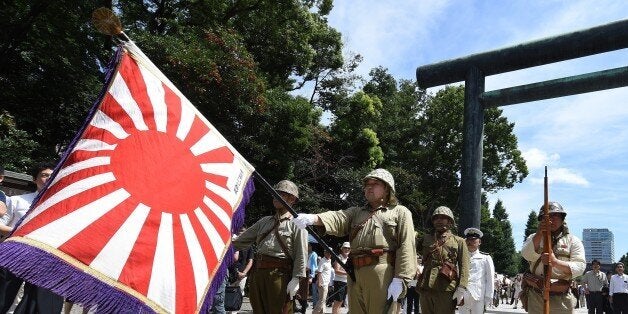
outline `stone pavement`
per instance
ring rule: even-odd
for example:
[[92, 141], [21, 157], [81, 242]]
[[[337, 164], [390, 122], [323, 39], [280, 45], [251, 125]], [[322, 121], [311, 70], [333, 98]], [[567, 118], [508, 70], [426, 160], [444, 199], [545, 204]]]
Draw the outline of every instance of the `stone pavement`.
[[[491, 308], [487, 309], [486, 313], [527, 313], [519, 307], [519, 308], [514, 310], [512, 305], [504, 304], [499, 304], [497, 308]], [[241, 310], [237, 313], [253, 313], [249, 301], [249, 299], [245, 296]], [[579, 308], [574, 311], [575, 314], [583, 314], [588, 313], [586, 308]], [[331, 313], [331, 308], [328, 306], [324, 312], [324, 314]], [[348, 313], [347, 308], [342, 308], [341, 313], [343, 314]], [[310, 306], [306, 311], [307, 314], [312, 313], [312, 309]]]

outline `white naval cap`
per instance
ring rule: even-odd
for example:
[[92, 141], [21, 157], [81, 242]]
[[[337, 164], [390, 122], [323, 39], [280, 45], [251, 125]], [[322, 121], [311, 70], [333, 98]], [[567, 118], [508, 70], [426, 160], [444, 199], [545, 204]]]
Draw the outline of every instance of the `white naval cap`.
[[482, 238], [483, 236], [483, 234], [479, 229], [471, 227], [464, 230], [464, 234], [466, 238]]

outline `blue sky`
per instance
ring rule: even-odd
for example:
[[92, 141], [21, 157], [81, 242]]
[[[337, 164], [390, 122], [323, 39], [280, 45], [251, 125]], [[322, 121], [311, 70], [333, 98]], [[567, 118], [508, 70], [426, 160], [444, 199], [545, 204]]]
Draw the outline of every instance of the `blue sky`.
[[[571, 232], [581, 238], [583, 228], [609, 228], [615, 235], [615, 261], [628, 251], [628, 166], [628, 88], [617, 89], [502, 107], [504, 114], [514, 125], [520, 148], [526, 159], [531, 174], [522, 182], [509, 190], [489, 195], [492, 205], [499, 198], [504, 202], [513, 225], [513, 235], [518, 250], [521, 246], [525, 225], [530, 209], [538, 210], [543, 200], [543, 166], [548, 165], [550, 181], [550, 199], [559, 201], [568, 212], [567, 219]], [[387, 68], [397, 79], [416, 79], [415, 70], [419, 66], [592, 27], [628, 18], [628, 1], [516, 1], [426, 0], [404, 1], [358, 1], [336, 0], [328, 22], [342, 33], [345, 53], [355, 52], [363, 56], [364, 60], [358, 71], [366, 76], [371, 68], [380, 65]], [[624, 66], [628, 65], [628, 50], [618, 51], [487, 77], [486, 91]], [[442, 87], [427, 89], [432, 94]]]

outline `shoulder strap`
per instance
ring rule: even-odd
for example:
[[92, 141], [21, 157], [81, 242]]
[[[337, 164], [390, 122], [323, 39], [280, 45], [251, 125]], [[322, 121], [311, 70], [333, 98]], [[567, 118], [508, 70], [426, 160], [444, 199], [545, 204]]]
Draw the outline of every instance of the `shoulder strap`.
[[532, 268], [532, 272], [534, 275], [534, 272], [540, 263], [541, 261], [541, 256], [539, 256], [539, 257], [535, 262]]
[[278, 228], [276, 227], [274, 228], [275, 232], [275, 235], [282, 249], [288, 258], [292, 260], [292, 258], [286, 243], [284, 241], [281, 237], [278, 232]]
[[271, 228], [260, 237], [256, 244], [258, 244], [264, 240], [269, 234], [279, 226], [280, 220], [275, 219], [275, 222], [272, 228]]
[[352, 241], [357, 235], [357, 234], [365, 225], [375, 214], [378, 210], [372, 210], [366, 219], [354, 228], [352, 230], [349, 237], [349, 241]]

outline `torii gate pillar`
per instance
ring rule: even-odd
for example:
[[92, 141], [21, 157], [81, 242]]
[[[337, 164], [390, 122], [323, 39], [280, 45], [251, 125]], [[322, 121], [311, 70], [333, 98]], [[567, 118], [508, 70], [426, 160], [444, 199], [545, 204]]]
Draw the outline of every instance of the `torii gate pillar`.
[[485, 78], [481, 71], [476, 67], [471, 67], [466, 74], [464, 107], [462, 160], [460, 202], [460, 226], [480, 226], [480, 214], [481, 198], [482, 176], [484, 113], [483, 106], [480, 102], [480, 96], [484, 93]]

